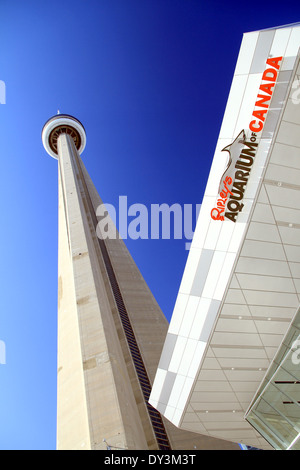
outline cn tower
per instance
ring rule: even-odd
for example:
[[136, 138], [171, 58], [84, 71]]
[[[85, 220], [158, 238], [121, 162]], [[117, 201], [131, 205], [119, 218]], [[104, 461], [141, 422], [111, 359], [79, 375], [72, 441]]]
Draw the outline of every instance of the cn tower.
[[57, 450], [104, 450], [108, 448], [124, 450], [219, 449], [236, 449], [235, 444], [178, 429], [164, 418], [148, 402], [168, 328], [168, 323], [121, 238], [109, 239], [99, 232], [97, 208], [102, 202], [80, 157], [86, 146], [86, 131], [79, 120], [67, 114], [57, 114], [48, 120], [42, 129], [42, 142], [48, 154], [58, 160], [59, 219], [58, 250], [58, 305]]

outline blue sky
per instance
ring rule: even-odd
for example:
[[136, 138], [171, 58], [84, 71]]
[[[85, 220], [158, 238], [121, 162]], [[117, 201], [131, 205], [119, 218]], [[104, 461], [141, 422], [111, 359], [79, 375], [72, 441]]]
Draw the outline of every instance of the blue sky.
[[[226, 103], [243, 33], [300, 21], [300, 5], [298, 1], [270, 2], [251, 2], [207, 0], [31, 0], [0, 0], [0, 79], [6, 83], [6, 104], [0, 104], [1, 220], [0, 242], [2, 248], [0, 269], [1, 283], [0, 340], [6, 345], [6, 364], [0, 364], [0, 449], [55, 449], [56, 433], [56, 347], [57, 307], [57, 162], [45, 153], [41, 140], [41, 131], [46, 120], [57, 112], [72, 114], [84, 124], [87, 134], [87, 145], [82, 157], [103, 200], [117, 206], [119, 195], [127, 195], [128, 204], [141, 203], [150, 208], [151, 204], [200, 204], [202, 199]], [[167, 318], [171, 316], [188, 253], [185, 249], [185, 240], [160, 240], [128, 240], [127, 245]]]

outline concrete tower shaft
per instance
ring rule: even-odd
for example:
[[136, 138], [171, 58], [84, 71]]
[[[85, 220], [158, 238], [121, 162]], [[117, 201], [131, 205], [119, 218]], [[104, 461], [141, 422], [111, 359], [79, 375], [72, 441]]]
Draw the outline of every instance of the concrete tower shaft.
[[[97, 224], [96, 209], [102, 202], [80, 158], [86, 142], [84, 126], [70, 115], [57, 115], [48, 120], [42, 131], [42, 138], [46, 151], [59, 161], [59, 245], [58, 340], [58, 396], [57, 425], [58, 449], [105, 449], [107, 443], [121, 449], [147, 449], [170, 448], [168, 438], [160, 414], [147, 403], [151, 389], [148, 373], [153, 377], [158, 359], [158, 354], [165, 332], [165, 320], [162, 328], [157, 317], [161, 339], [153, 354], [149, 355], [145, 366], [138, 342], [145, 343], [144, 339], [135, 337], [132, 322], [143, 324], [143, 314], [139, 320], [130, 319], [125, 303], [123, 290], [117, 277], [118, 271], [123, 270], [126, 278], [135, 269], [122, 240], [105, 240], [97, 237]], [[140, 303], [145, 292], [137, 293], [128, 295]], [[112, 260], [117, 253], [119, 268]]]
[[58, 115], [48, 120], [43, 129], [42, 138], [46, 151], [58, 160], [59, 184], [59, 242], [58, 271], [58, 322], [57, 445], [58, 449], [98, 450], [105, 449], [107, 445], [120, 449], [155, 450], [210, 448], [227, 448], [227, 443], [179, 430], [162, 418], [159, 412], [149, 404], [150, 393], [168, 327], [168, 323], [121, 238], [109, 239], [100, 231], [96, 214], [97, 208], [102, 202], [82, 161], [80, 155], [85, 146], [85, 132], [81, 122], [69, 115]]

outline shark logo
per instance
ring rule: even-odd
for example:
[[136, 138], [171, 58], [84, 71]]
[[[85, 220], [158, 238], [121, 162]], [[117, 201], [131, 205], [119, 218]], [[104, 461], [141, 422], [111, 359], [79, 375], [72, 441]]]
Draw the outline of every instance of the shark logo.
[[220, 183], [219, 190], [219, 194], [221, 193], [221, 189], [222, 183], [228, 176], [233, 179], [235, 171], [235, 166], [244, 146], [246, 141], [246, 135], [244, 130], [242, 130], [233, 142], [229, 145], [222, 149], [222, 152], [225, 151], [229, 153], [229, 158], [227, 166], [222, 176]]

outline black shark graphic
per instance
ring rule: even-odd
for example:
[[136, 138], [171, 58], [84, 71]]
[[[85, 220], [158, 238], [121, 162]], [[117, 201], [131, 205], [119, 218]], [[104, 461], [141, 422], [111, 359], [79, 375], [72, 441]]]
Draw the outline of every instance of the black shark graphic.
[[222, 149], [222, 152], [226, 150], [229, 154], [229, 158], [228, 163], [226, 169], [223, 174], [221, 180], [220, 179], [219, 194], [221, 191], [221, 187], [226, 176], [231, 177], [233, 180], [233, 176], [235, 171], [235, 165], [241, 153], [246, 141], [246, 135], [244, 130], [242, 130], [233, 142], [229, 145]]

